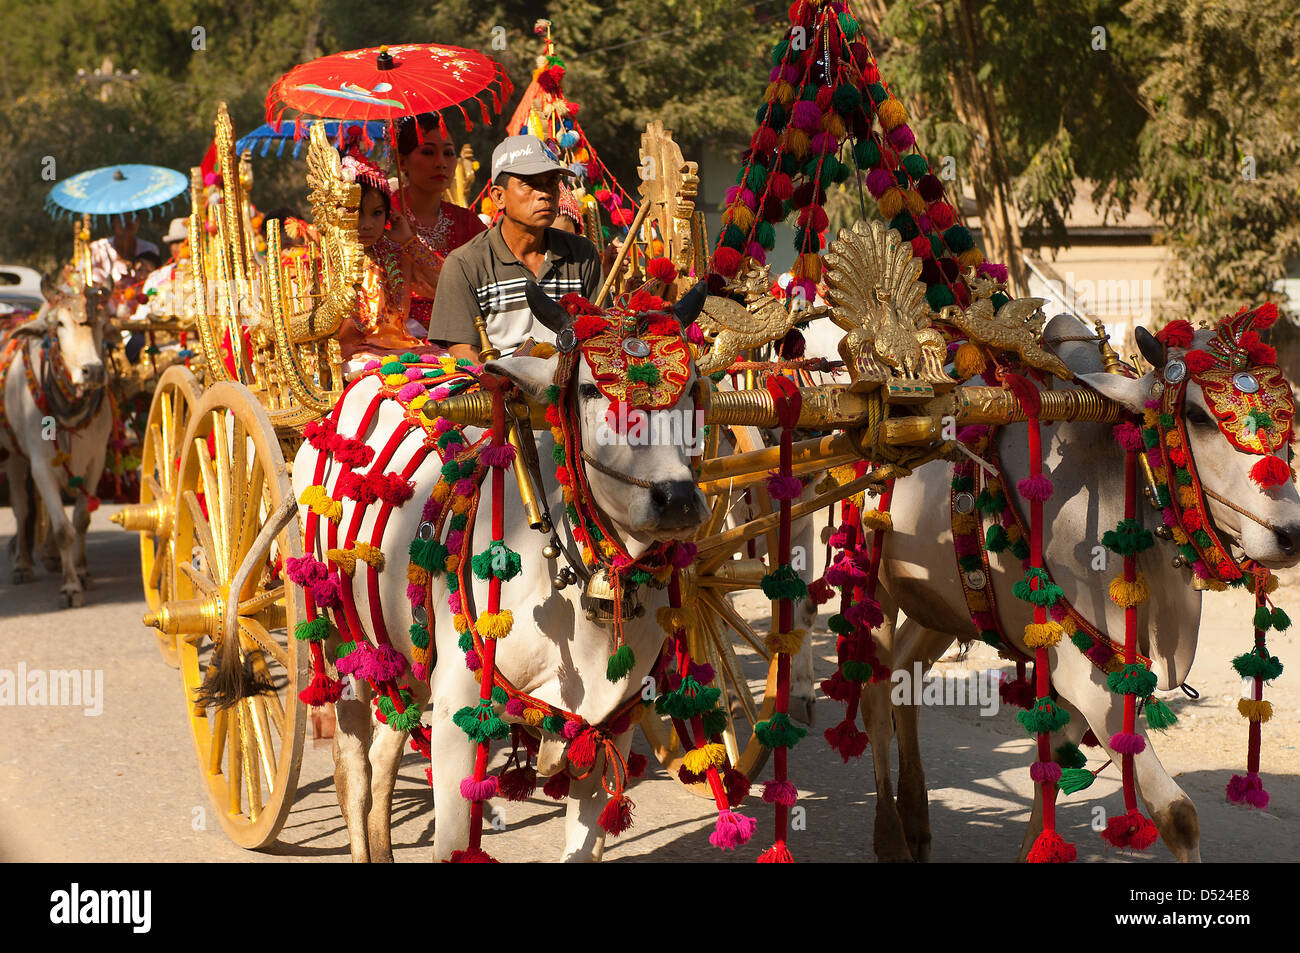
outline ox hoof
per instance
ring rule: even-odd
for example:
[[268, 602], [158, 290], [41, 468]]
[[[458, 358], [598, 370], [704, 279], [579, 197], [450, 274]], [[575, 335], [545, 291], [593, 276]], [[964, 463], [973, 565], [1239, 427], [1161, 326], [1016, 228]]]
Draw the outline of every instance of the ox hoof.
[[61, 593], [61, 604], [63, 608], [78, 608], [84, 606], [84, 594], [79, 591], [65, 591]]
[[11, 574], [11, 582], [14, 584], [24, 584], [32, 581], [34, 577], [34, 571], [29, 568], [14, 568]]
[[811, 727], [815, 725], [815, 699], [808, 697], [791, 697], [789, 701], [789, 714], [797, 721], [807, 726]]
[[96, 588], [94, 579], [90, 573], [78, 573], [80, 583], [83, 590], [92, 590]]

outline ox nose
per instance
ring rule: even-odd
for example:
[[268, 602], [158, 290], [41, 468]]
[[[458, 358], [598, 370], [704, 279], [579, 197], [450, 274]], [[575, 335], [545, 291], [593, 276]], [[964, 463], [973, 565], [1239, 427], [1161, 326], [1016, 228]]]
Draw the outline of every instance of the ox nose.
[[689, 481], [656, 482], [650, 490], [651, 500], [657, 512], [659, 526], [664, 529], [684, 528], [697, 525], [700, 520], [696, 483]]
[[99, 385], [104, 383], [105, 379], [105, 365], [101, 362], [97, 363], [83, 365], [82, 370], [83, 378], [86, 384], [91, 385]]
[[1288, 526], [1275, 527], [1274, 531], [1280, 547], [1288, 556], [1294, 555], [1300, 551], [1300, 525], [1293, 524]]

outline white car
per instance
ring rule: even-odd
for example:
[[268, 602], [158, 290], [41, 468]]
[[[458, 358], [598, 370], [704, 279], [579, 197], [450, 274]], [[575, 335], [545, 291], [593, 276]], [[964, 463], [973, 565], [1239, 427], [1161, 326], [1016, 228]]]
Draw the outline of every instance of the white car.
[[46, 301], [42, 291], [42, 282], [41, 275], [33, 269], [24, 266], [10, 265], [0, 265], [0, 315], [5, 315], [20, 311], [37, 312]]

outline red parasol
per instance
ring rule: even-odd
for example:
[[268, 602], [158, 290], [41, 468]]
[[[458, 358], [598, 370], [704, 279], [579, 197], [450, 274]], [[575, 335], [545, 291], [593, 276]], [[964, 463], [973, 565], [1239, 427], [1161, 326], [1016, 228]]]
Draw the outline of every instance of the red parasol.
[[491, 122], [491, 113], [499, 112], [513, 88], [500, 63], [477, 51], [434, 44], [411, 44], [362, 49], [326, 56], [294, 68], [274, 83], [267, 97], [267, 121], [278, 128], [288, 108], [302, 115], [345, 120], [392, 120], [424, 113], [436, 113], [445, 135], [444, 111], [459, 108], [468, 129], [474, 127], [465, 106], [477, 103], [483, 123]]

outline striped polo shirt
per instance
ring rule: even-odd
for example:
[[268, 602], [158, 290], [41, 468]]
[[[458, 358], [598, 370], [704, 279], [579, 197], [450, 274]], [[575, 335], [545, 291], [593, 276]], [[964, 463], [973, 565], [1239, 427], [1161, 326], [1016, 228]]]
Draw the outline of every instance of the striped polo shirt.
[[590, 299], [598, 293], [602, 268], [595, 246], [583, 237], [552, 228], [546, 228], [547, 253], [539, 274], [534, 275], [513, 253], [502, 238], [500, 223], [449, 253], [438, 280], [428, 339], [446, 344], [461, 343], [478, 347], [481, 342], [474, 323], [479, 314], [485, 318], [490, 341], [504, 354], [516, 349], [528, 336], [538, 341], [553, 342], [555, 335], [532, 315], [524, 295], [528, 281], [534, 281], [554, 300], [573, 292]]

